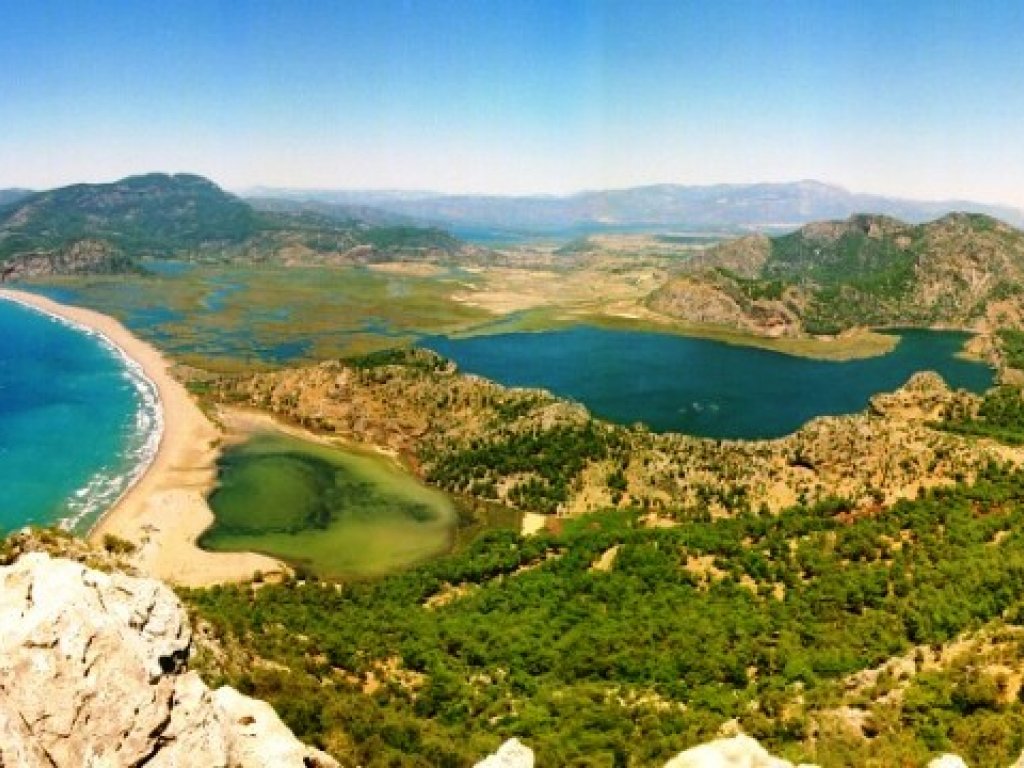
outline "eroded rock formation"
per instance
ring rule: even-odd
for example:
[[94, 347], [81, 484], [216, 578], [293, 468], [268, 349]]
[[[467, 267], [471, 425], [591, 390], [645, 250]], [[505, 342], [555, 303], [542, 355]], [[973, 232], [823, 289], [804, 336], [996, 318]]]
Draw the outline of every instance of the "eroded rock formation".
[[193, 672], [185, 671], [192, 637], [186, 612], [172, 591], [159, 581], [94, 570], [78, 563], [37, 552], [24, 555], [11, 565], [0, 568], [0, 765], [27, 768], [113, 768], [121, 766], [239, 768], [336, 768], [338, 764], [329, 756], [300, 744], [267, 703], [250, 699], [227, 687], [212, 691]]

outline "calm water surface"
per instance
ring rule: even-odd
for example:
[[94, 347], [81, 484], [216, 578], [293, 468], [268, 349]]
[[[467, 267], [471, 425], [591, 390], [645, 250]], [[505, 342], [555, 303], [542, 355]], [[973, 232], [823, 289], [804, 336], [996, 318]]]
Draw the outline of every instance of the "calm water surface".
[[893, 352], [883, 356], [846, 362], [812, 360], [754, 348], [674, 335], [580, 327], [567, 330], [459, 338], [431, 337], [422, 344], [455, 361], [463, 369], [511, 386], [541, 387], [584, 404], [597, 416], [621, 423], [643, 422], [656, 431], [673, 431], [718, 438], [755, 438], [780, 436], [792, 432], [811, 419], [820, 415], [851, 413], [863, 409], [872, 395], [900, 387], [915, 371], [936, 370], [951, 386], [981, 393], [994, 382], [991, 368], [955, 357], [968, 337], [964, 333], [911, 330], [899, 332], [901, 340]]
[[209, 500], [216, 522], [202, 537], [200, 545], [213, 550], [262, 552], [303, 567], [325, 578], [355, 579], [377, 576], [417, 563], [449, 550], [457, 520], [452, 504], [442, 492], [427, 487], [382, 456], [305, 442], [281, 435], [267, 433], [226, 450], [219, 463], [219, 483]]

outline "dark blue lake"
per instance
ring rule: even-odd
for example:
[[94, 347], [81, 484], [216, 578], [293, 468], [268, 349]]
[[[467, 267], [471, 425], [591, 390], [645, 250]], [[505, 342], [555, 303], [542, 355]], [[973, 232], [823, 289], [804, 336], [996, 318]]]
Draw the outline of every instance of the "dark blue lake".
[[459, 338], [429, 337], [420, 343], [457, 363], [463, 371], [475, 373], [509, 386], [541, 387], [584, 404], [598, 417], [625, 424], [641, 422], [658, 431], [673, 431], [718, 438], [751, 438], [774, 437], [789, 434], [814, 417], [862, 411], [873, 394], [899, 388], [915, 371], [936, 370], [952, 387], [982, 392], [993, 384], [993, 372], [988, 366], [956, 357], [969, 335], [963, 333], [915, 330], [899, 331], [900, 341], [891, 353], [878, 357], [843, 362], [812, 360], [760, 349], [673, 335], [579, 327], [568, 330]]

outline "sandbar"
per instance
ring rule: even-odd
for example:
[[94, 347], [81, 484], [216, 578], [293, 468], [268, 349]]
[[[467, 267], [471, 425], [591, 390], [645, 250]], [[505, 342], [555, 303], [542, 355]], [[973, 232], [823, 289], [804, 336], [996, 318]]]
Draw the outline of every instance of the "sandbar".
[[104, 336], [138, 364], [157, 388], [163, 415], [163, 432], [158, 449], [148, 468], [125, 494], [100, 518], [89, 533], [89, 540], [98, 544], [110, 533], [138, 545], [133, 563], [146, 574], [182, 586], [196, 587], [250, 579], [258, 572], [265, 574], [286, 570], [278, 560], [254, 553], [213, 553], [198, 548], [197, 540], [215, 519], [206, 500], [216, 481], [216, 464], [222, 442], [221, 432], [201, 411], [182, 384], [171, 375], [171, 364], [157, 349], [131, 334], [123, 325], [112, 317], [87, 309], [64, 305], [25, 291], [0, 289], [0, 298], [19, 302], [94, 330]]

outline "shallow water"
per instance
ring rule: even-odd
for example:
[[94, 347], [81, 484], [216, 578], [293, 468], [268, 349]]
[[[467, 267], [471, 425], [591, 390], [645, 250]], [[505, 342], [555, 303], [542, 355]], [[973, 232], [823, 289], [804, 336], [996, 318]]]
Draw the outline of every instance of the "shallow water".
[[339, 268], [201, 267], [172, 262], [146, 265], [155, 276], [140, 278], [87, 278], [34, 284], [24, 287], [63, 303], [89, 307], [116, 317], [136, 334], [160, 347], [168, 355], [207, 367], [253, 364], [287, 365], [311, 360], [352, 355], [410, 341], [422, 333], [438, 333], [486, 319], [487, 313], [449, 300], [453, 284], [442, 279], [387, 275], [364, 268]]
[[28, 524], [47, 525], [59, 523], [82, 532], [125, 491], [156, 448], [160, 420], [154, 385], [100, 336], [9, 301], [0, 301], [0, 435], [0, 531], [8, 532]]
[[227, 450], [220, 461], [218, 486], [209, 499], [217, 521], [199, 542], [205, 549], [262, 552], [305, 568], [324, 578], [360, 579], [384, 574], [446, 552], [451, 545], [456, 521], [455, 509], [444, 494], [425, 486], [381, 456], [309, 443], [279, 435], [262, 435]]
[[916, 371], [935, 370], [952, 386], [980, 392], [992, 385], [994, 373], [987, 366], [955, 357], [968, 337], [964, 333], [911, 330], [900, 332], [901, 341], [891, 353], [879, 357], [841, 362], [813, 360], [750, 347], [737, 346], [716, 341], [665, 334], [578, 327], [569, 330], [456, 338], [432, 337], [421, 343], [456, 362], [463, 371], [475, 373], [509, 386], [541, 387], [584, 404], [597, 416], [621, 423], [641, 422], [658, 431], [673, 431], [718, 438], [759, 438], [786, 435], [816, 416], [856, 412], [864, 408], [873, 394], [898, 388]]

